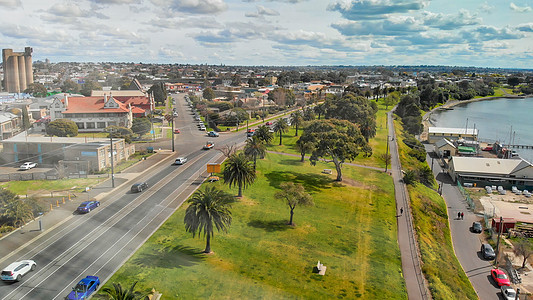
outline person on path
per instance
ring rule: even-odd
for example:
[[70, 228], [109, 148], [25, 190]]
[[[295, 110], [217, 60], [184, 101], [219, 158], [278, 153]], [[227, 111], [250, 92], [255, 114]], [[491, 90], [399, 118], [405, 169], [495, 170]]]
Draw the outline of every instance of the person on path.
[[461, 217], [461, 212], [458, 212], [458, 219], [462, 218]]
[[464, 218], [464, 214], [465, 213], [461, 212], [461, 217], [462, 221]]
[[400, 215], [403, 215], [403, 207], [401, 207], [400, 210]]

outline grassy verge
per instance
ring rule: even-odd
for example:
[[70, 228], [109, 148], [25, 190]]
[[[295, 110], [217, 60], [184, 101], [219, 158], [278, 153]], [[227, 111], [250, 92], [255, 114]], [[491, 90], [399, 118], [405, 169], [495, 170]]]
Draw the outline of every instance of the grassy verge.
[[45, 180], [16, 181], [4, 182], [0, 183], [0, 187], [5, 188], [19, 195], [32, 194], [39, 192], [67, 191], [80, 192], [84, 191], [86, 186], [93, 186], [107, 178], [78, 178], [76, 179]]
[[[333, 182], [334, 176], [319, 174], [327, 165], [320, 162], [317, 166], [299, 162], [297, 157], [269, 154], [266, 159], [258, 161], [258, 177], [254, 185], [245, 191], [245, 196], [232, 207], [233, 222], [228, 234], [216, 234], [212, 244], [214, 255], [200, 254], [205, 245], [203, 239], [194, 238], [184, 230], [183, 220], [185, 207], [180, 208], [123, 266], [107, 283], [120, 282], [126, 286], [139, 279], [139, 288], [148, 290], [154, 287], [163, 294], [163, 299], [198, 298], [246, 299], [253, 298], [276, 299], [316, 299], [349, 298], [407, 299], [401, 271], [401, 260], [396, 238], [396, 227], [393, 183], [388, 175], [377, 171], [345, 166], [344, 171], [345, 181], [341, 184]], [[302, 183], [313, 196], [315, 207], [297, 207], [295, 213], [295, 227], [286, 226], [289, 216], [288, 206], [273, 197], [281, 182], [290, 181]], [[319, 259], [328, 268], [325, 277], [311, 272]], [[221, 188], [228, 189], [219, 182]], [[228, 191], [236, 194], [234, 189]]]
[[[434, 299], [478, 299], [477, 295], [460, 264], [455, 255], [451, 239], [451, 235], [448, 222], [448, 218], [445, 200], [434, 190], [420, 184], [408, 185], [408, 189], [419, 246], [423, 263], [422, 270], [429, 284], [429, 288]], [[401, 135], [401, 125], [397, 121], [395, 125], [398, 141], [398, 145], [402, 166], [413, 166], [419, 163], [417, 160], [407, 155], [409, 148], [402, 142], [403, 138]]]

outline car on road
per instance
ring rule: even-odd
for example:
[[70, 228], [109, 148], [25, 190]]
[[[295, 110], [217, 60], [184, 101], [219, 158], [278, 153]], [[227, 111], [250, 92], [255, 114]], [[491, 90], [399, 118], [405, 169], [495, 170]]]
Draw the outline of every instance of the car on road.
[[221, 179], [217, 176], [210, 176], [207, 181], [210, 182], [215, 182], [220, 180]]
[[515, 300], [516, 298], [516, 291], [512, 288], [509, 286], [504, 286], [506, 285], [502, 286], [501, 287], [501, 291], [502, 295], [505, 300]]
[[187, 163], [187, 158], [185, 157], [180, 157], [176, 158], [176, 159], [174, 163], [176, 165], [181, 165], [185, 163], [186, 161]]
[[92, 201], [85, 201], [80, 204], [76, 210], [79, 213], [88, 213], [92, 210], [100, 206], [100, 202], [95, 200], [90, 200]]
[[80, 280], [76, 286], [72, 290], [66, 298], [66, 299], [70, 300], [87, 299], [89, 298], [91, 294], [97, 290], [100, 284], [100, 279], [96, 276], [86, 276], [86, 278]]
[[491, 272], [491, 276], [498, 286], [510, 286], [510, 281], [507, 276], [502, 270], [498, 269], [492, 269]]
[[203, 146], [204, 151], [205, 150], [209, 150], [213, 148], [215, 144], [213, 143], [215, 142], [209, 141]]
[[179, 134], [182, 132], [178, 129], [175, 129], [174, 132], [175, 134]]
[[269, 126], [273, 124], [273, 122], [269, 121], [270, 122], [266, 122], [265, 125], [268, 126]]
[[22, 260], [10, 264], [10, 265], [3, 269], [0, 276], [3, 281], [20, 281], [23, 276], [29, 272], [34, 270], [36, 266], [35, 261], [31, 260]]
[[473, 233], [481, 233], [483, 230], [482, 226], [480, 222], [473, 222], [472, 225], [471, 229]]
[[255, 134], [255, 130], [253, 129], [248, 129], [247, 133], [247, 137], [251, 137]]
[[488, 260], [492, 260], [495, 259], [495, 253], [491, 245], [485, 243], [481, 245], [481, 253], [483, 258]]
[[219, 137], [219, 133], [215, 131], [211, 131], [206, 134], [210, 137]]
[[37, 163], [31, 162], [25, 162], [25, 163], [21, 165], [19, 169], [22, 170], [28, 170], [36, 167], [37, 165]]
[[132, 185], [130, 190], [131, 190], [132, 193], [142, 192], [143, 190], [148, 189], [148, 184], [146, 182], [142, 182], [140, 183], [136, 183]]
[[198, 128], [200, 129], [198, 130], [202, 131], [206, 131], [206, 127], [202, 127], [204, 126]]

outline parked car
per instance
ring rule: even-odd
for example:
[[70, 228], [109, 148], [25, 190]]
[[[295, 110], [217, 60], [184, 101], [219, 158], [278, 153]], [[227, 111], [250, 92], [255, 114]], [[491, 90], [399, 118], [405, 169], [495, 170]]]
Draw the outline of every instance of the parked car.
[[491, 271], [491, 275], [493, 279], [500, 287], [503, 286], [510, 286], [510, 281], [507, 276], [502, 270], [498, 269], [492, 269]]
[[175, 134], [179, 134], [182, 132], [178, 129], [175, 129], [174, 132]]
[[134, 193], [141, 192], [146, 189], [148, 189], [148, 184], [146, 182], [142, 182], [140, 183], [136, 183], [131, 186], [131, 192]]
[[473, 222], [472, 225], [471, 229], [473, 233], [481, 233], [483, 230], [482, 226], [480, 222]]
[[31, 162], [26, 162], [20, 166], [20, 170], [28, 170], [36, 167], [37, 165], [37, 163]]
[[186, 161], [187, 163], [187, 158], [185, 157], [180, 157], [176, 158], [176, 159], [174, 163], [176, 165], [181, 165], [185, 163]]
[[209, 150], [213, 148], [215, 144], [213, 143], [215, 142], [209, 141], [203, 146], [204, 151], [205, 150]]
[[515, 300], [516, 298], [516, 291], [512, 288], [509, 286], [503, 285], [505, 286], [501, 286], [501, 290], [503, 298], [506, 300]]
[[251, 137], [255, 134], [255, 130], [253, 129], [248, 129], [247, 133], [247, 137]]
[[35, 261], [31, 260], [23, 260], [21, 261], [13, 262], [5, 268], [2, 271], [0, 276], [3, 281], [20, 281], [22, 277], [29, 272], [34, 270], [36, 266]]
[[211, 131], [206, 134], [210, 137], [219, 137], [219, 133], [214, 131]]
[[198, 128], [200, 129], [198, 130], [202, 131], [206, 131], [206, 127], [204, 126], [202, 126]]
[[264, 124], [267, 126], [269, 126], [273, 124], [273, 122], [269, 121]]
[[95, 200], [90, 200], [92, 201], [85, 201], [81, 203], [78, 207], [76, 211], [79, 213], [87, 213], [96, 208], [100, 206], [100, 202]]
[[221, 179], [217, 176], [210, 176], [207, 181], [210, 182], [215, 182], [220, 180]]
[[488, 260], [492, 260], [495, 259], [495, 253], [491, 245], [486, 243], [481, 245], [481, 253], [483, 258]]
[[69, 294], [66, 298], [67, 299], [72, 300], [85, 299], [89, 298], [90, 295], [98, 289], [100, 282], [99, 278], [96, 276], [87, 276], [87, 277], [78, 282], [78, 283]]

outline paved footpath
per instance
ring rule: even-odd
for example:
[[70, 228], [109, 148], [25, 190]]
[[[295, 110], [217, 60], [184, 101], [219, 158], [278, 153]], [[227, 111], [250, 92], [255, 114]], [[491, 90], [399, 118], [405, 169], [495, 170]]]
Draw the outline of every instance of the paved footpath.
[[421, 267], [417, 238], [413, 225], [410, 203], [406, 187], [402, 180], [403, 176], [401, 168], [392, 115], [393, 110], [387, 113], [388, 135], [390, 139], [389, 147], [391, 156], [391, 171], [394, 183], [397, 212], [398, 241], [401, 254], [403, 276], [404, 278], [409, 299], [431, 299], [431, 295], [427, 287], [427, 284], [422, 272]]

